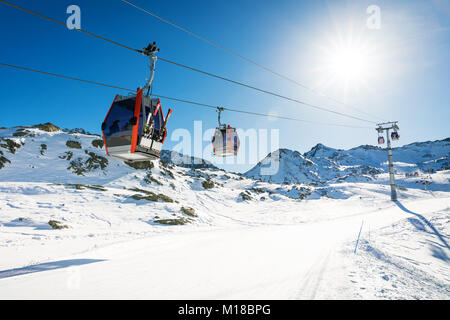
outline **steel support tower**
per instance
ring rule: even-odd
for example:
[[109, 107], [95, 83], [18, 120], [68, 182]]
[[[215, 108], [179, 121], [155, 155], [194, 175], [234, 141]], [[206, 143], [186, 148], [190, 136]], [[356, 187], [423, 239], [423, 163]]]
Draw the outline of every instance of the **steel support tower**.
[[385, 130], [386, 134], [386, 138], [388, 155], [388, 162], [390, 179], [391, 195], [391, 200], [393, 201], [397, 201], [397, 193], [395, 181], [394, 171], [394, 167], [392, 157], [392, 151], [390, 135], [390, 131], [392, 130], [396, 131], [400, 128], [397, 125], [397, 121], [393, 122], [390, 122], [378, 124], [378, 127], [375, 129], [382, 134]]

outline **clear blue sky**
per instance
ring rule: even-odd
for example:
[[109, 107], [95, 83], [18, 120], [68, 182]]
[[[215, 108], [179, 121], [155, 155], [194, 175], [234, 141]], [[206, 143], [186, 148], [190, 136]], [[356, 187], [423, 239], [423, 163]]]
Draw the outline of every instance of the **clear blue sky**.
[[[267, 1], [246, 0], [232, 1], [133, 1], [159, 15], [311, 87], [384, 119], [399, 121], [401, 139], [397, 146], [417, 141], [441, 139], [449, 136], [450, 102], [449, 84], [450, 70], [450, 2], [445, 0], [421, 1], [301, 1], [297, 0]], [[312, 103], [372, 120], [378, 120], [307, 91], [205, 43], [125, 4], [119, 0], [10, 0], [19, 5], [63, 21], [67, 19], [66, 8], [73, 3], [81, 7], [82, 28], [136, 48], [141, 48], [156, 40], [161, 49], [160, 56]], [[51, 23], [34, 16], [0, 4], [0, 61], [130, 88], [142, 87], [148, 74], [146, 57]], [[49, 121], [65, 128], [81, 127], [97, 133], [115, 94], [115, 90], [0, 67], [1, 126], [10, 126], [35, 124]], [[365, 126], [370, 124], [319, 111], [194, 73], [159, 61], [155, 78], [154, 93], [264, 113], [274, 113], [308, 120]], [[276, 120], [226, 112], [222, 119], [243, 130], [264, 128], [280, 130], [280, 146], [305, 152], [319, 142], [334, 148], [349, 148], [364, 144], [376, 144], [375, 129], [348, 129]], [[168, 126], [172, 133], [177, 128], [193, 129], [193, 121], [202, 120], [204, 129], [216, 127], [217, 117], [213, 110], [162, 100], [165, 111], [169, 106], [175, 111]], [[333, 78], [337, 72], [331, 64], [343, 52], [334, 45], [340, 39], [353, 40], [350, 51], [362, 52], [364, 56], [360, 72], [345, 85], [342, 78]], [[365, 23], [370, 15], [365, 11], [369, 5], [377, 5], [381, 10], [381, 30], [369, 30]], [[222, 166], [227, 169], [242, 171], [250, 168], [252, 164]], [[170, 141], [170, 132], [165, 149], [170, 149], [177, 143]]]

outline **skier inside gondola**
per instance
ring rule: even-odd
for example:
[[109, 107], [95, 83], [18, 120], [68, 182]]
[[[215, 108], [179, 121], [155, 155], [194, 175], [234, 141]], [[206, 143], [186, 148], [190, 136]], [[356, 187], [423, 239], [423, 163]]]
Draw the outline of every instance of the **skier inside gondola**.
[[115, 133], [120, 131], [119, 124], [120, 120], [115, 120], [111, 126], [109, 128], [109, 134], [111, 135]]

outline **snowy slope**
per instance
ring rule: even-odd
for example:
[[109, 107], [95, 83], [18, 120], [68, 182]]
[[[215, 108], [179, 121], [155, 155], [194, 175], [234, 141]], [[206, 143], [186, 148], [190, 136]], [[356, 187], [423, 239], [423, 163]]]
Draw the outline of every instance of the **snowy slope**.
[[[154, 161], [137, 168], [105, 156], [99, 137], [80, 130], [70, 131], [47, 125], [38, 127], [0, 128], [0, 299], [23, 298], [167, 298], [194, 299], [198, 298], [309, 299], [320, 298], [449, 299], [449, 243], [450, 170], [443, 170], [428, 174], [434, 183], [425, 189], [412, 178], [398, 177], [399, 203], [389, 201], [388, 175], [384, 172], [366, 179], [325, 179], [335, 173], [324, 166], [334, 161], [329, 155], [332, 149], [320, 147], [313, 154], [303, 155], [286, 149], [281, 152], [282, 173], [293, 173], [292, 179], [299, 177], [295, 170], [312, 169], [301, 177], [303, 183], [279, 184], [256, 180], [220, 170], [206, 162], [194, 168], [172, 164], [167, 151], [163, 155], [164, 161]], [[439, 142], [409, 145], [403, 156], [404, 166], [399, 170], [417, 170], [419, 161], [441, 165], [436, 159], [448, 157], [446, 140]], [[377, 153], [369, 154], [356, 147], [335, 164], [344, 167], [362, 158], [367, 165], [376, 167]], [[364, 224], [358, 254], [352, 254], [362, 220]], [[68, 228], [52, 229], [50, 220]], [[420, 158], [419, 152], [427, 152]]]
[[[372, 206], [356, 199], [349, 202], [326, 201], [319, 203], [308, 203], [296, 209], [279, 209], [277, 214], [297, 216], [298, 222], [286, 224], [271, 223], [251, 227], [241, 223], [223, 228], [177, 227], [169, 231], [162, 230], [132, 235], [127, 239], [117, 238], [114, 244], [106, 244], [103, 239], [109, 230], [104, 225], [105, 235], [85, 230], [80, 223], [68, 231], [40, 230], [16, 226], [21, 232], [32, 233], [33, 237], [18, 244], [0, 248], [1, 257], [15, 258], [0, 269], [0, 298], [51, 299], [100, 299], [304, 299], [450, 299], [448, 256], [448, 224], [450, 198], [437, 198], [415, 201], [403, 201], [404, 206], [431, 222], [437, 233], [419, 218], [397, 206], [380, 200]], [[357, 254], [352, 253], [362, 220], [364, 226]], [[134, 225], [122, 225], [123, 229], [134, 230]], [[72, 219], [80, 219], [81, 213], [74, 212]], [[311, 221], [300, 222], [303, 215]], [[103, 213], [102, 218], [114, 220]], [[438, 234], [446, 237], [441, 241]], [[323, 216], [317, 212], [328, 213]], [[24, 261], [33, 257], [33, 261]]]
[[[11, 128], [0, 130], [0, 151], [4, 158], [3, 165], [0, 172], [0, 179], [11, 181], [58, 182], [88, 183], [101, 184], [113, 181], [136, 171], [133, 167], [113, 158], [106, 157], [101, 136], [81, 134], [76, 133], [69, 133], [61, 131], [46, 132], [36, 128]], [[194, 158], [180, 155], [176, 153], [174, 159], [181, 162], [181, 166], [188, 166], [192, 163], [201, 163], [194, 166], [197, 168], [215, 168], [212, 164], [202, 159], [198, 160]], [[164, 150], [161, 154], [161, 159], [170, 164], [172, 157], [172, 152]]]

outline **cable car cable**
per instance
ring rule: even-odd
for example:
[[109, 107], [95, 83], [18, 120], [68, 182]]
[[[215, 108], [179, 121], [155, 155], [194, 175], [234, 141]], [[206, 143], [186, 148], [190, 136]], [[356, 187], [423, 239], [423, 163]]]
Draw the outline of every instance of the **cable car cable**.
[[[227, 111], [240, 113], [259, 116], [279, 119], [286, 120], [322, 125], [335, 126], [352, 128], [356, 128], [373, 129], [372, 127], [362, 126], [356, 126], [340, 124], [328, 123], [317, 122], [313, 121], [300, 119], [281, 116], [266, 114], [254, 112], [247, 111], [226, 107], [220, 107]], [[182, 99], [169, 97], [156, 94], [152, 95], [161, 98], [180, 102], [190, 104], [206, 107], [214, 109], [220, 108], [217, 106], [191, 101]]]
[[[0, 0], [0, 3], [2, 3], [9, 6], [20, 10], [37, 16], [55, 23], [65, 27], [66, 29], [67, 27], [66, 23], [62, 22], [46, 16], [19, 6], [8, 2], [3, 0]], [[135, 49], [125, 45], [117, 42], [98, 35], [94, 34], [82, 29], [72, 29], [81, 32], [102, 40], [110, 43], [127, 49], [135, 52], [142, 53], [142, 50]]]
[[[99, 82], [81, 79], [79, 78], [68, 76], [52, 73], [25, 67], [17, 66], [0, 62], [0, 66], [2, 66], [21, 70], [38, 73], [42, 74], [76, 81], [91, 84], [107, 87], [130, 92], [134, 92], [135, 90], [107, 84]], [[372, 129], [372, 127], [356, 126], [349, 125], [328, 123], [324, 123], [307, 120], [274, 115], [253, 112], [247, 111], [226, 107], [221, 107], [225, 110], [232, 112], [240, 113], [259, 116], [268, 117], [278, 119], [302, 122], [313, 124], [343, 127], [363, 129]], [[212, 105], [183, 99], [175, 98], [157, 94], [153, 94], [153, 96], [174, 101], [195, 105], [214, 109], [218, 109], [220, 107]]]
[[243, 60], [269, 72], [290, 82], [305, 89], [318, 95], [360, 112], [372, 117], [385, 121], [385, 120], [381, 118], [370, 113], [368, 113], [353, 106], [351, 106], [339, 100], [329, 96], [319, 91], [302, 84], [297, 81], [274, 70], [258, 63], [253, 60], [242, 55], [217, 43], [207, 39], [193, 32], [170, 21], [165, 19], [158, 15], [127, 0], [119, 0], [129, 5], [134, 7], [139, 10], [152, 16], [157, 19], [174, 27], [184, 32], [189, 34], [194, 37], [231, 54]]
[[[376, 124], [376, 122], [368, 120], [336, 111], [325, 108], [299, 100], [291, 98], [272, 92], [262, 89], [240, 82], [233, 80], [220, 76], [195, 68], [172, 61], [164, 58], [158, 57], [158, 59], [175, 65], [184, 68], [213, 77], [219, 79], [232, 83], [246, 87], [257, 91], [268, 94], [291, 101], [300, 104], [314, 108], [346, 117], [370, 123]], [[56, 23], [65, 27], [66, 27], [66, 24], [57, 20], [47, 17], [41, 14], [35, 12], [10, 3], [3, 0], [0, 0], [0, 3], [7, 5], [26, 12], [40, 17]], [[135, 49], [117, 42], [95, 34], [86, 31], [81, 29], [74, 29], [102, 40], [139, 53], [144, 53], [144, 50]]]
[[214, 74], [195, 68], [185, 65], [172, 61], [159, 57], [158, 56], [158, 60], [159, 60], [173, 64], [177, 66], [191, 70], [212, 77], [242, 86], [264, 93], [300, 104], [321, 110], [354, 119], [370, 123], [377, 124], [377, 122], [372, 121], [361, 118], [336, 111], [332, 110], [312, 104], [299, 100], [285, 96], [266, 90], [262, 89], [240, 82]]
[[17, 66], [0, 62], [0, 65], [3, 66], [18, 69], [32, 72], [39, 73], [56, 77], [63, 78], [76, 81], [92, 84], [107, 87], [116, 89], [121, 90], [133, 92], [135, 90], [128, 89], [121, 87], [115, 86], [93, 81], [86, 80], [68, 76], [52, 73], [38, 70], [24, 67]]

